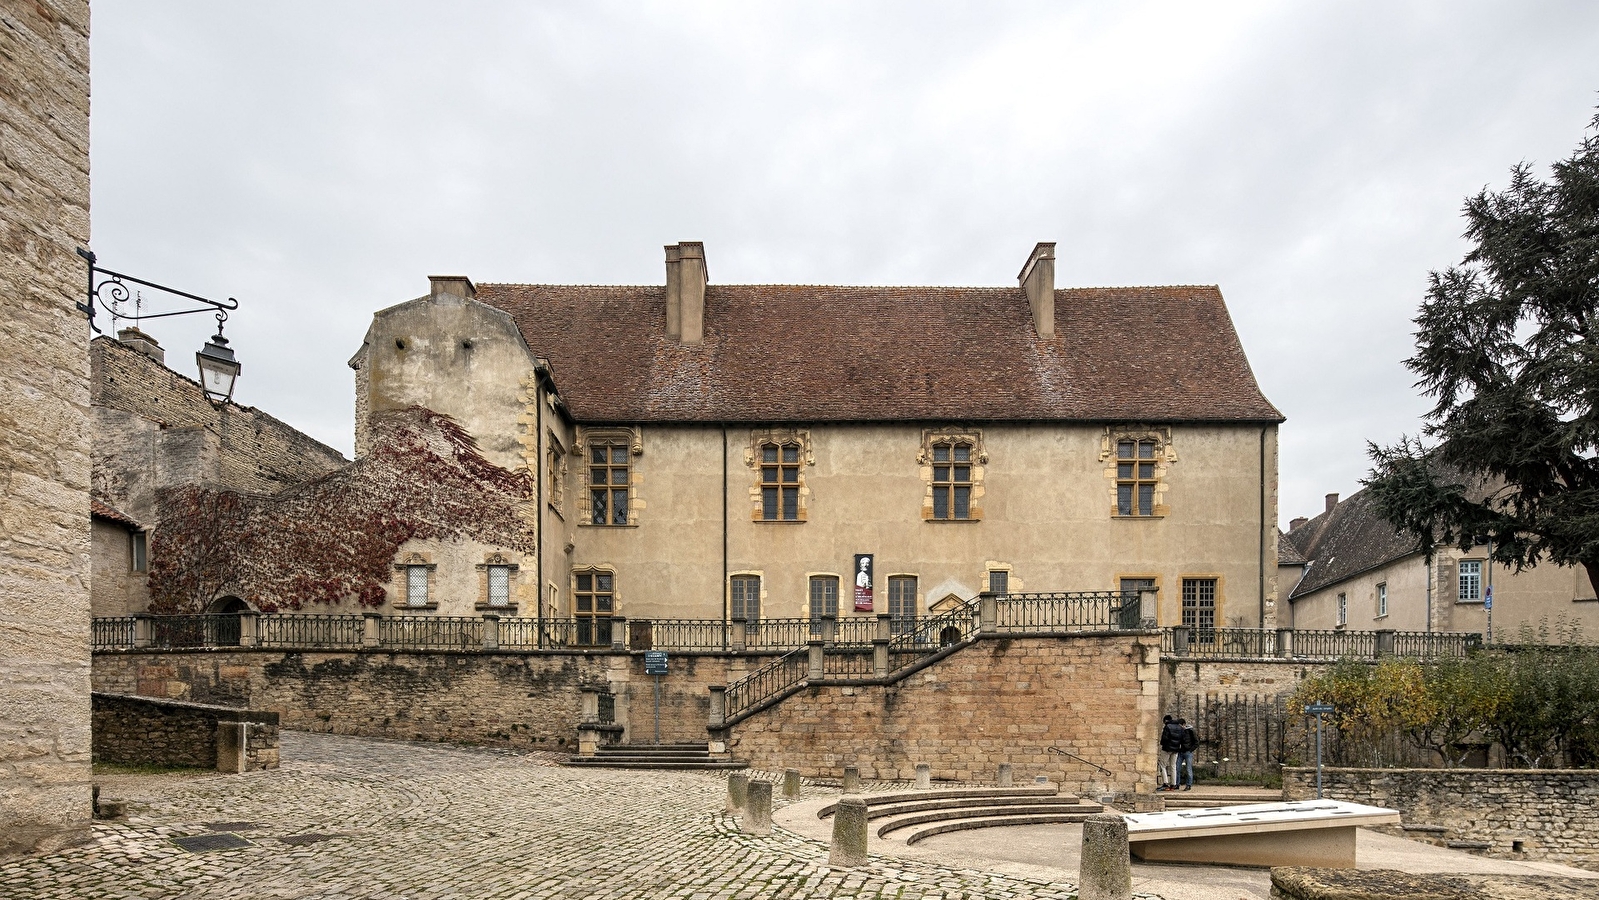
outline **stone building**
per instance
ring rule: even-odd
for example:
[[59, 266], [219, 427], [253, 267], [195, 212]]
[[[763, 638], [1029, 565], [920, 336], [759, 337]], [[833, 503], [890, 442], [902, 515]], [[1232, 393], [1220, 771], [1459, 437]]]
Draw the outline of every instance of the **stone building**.
[[1327, 494], [1325, 511], [1313, 518], [1296, 518], [1280, 541], [1281, 582], [1289, 607], [1280, 624], [1299, 629], [1329, 629], [1464, 632], [1488, 634], [1491, 614], [1493, 641], [1516, 642], [1523, 628], [1548, 628], [1553, 640], [1577, 627], [1588, 642], [1599, 638], [1599, 603], [1585, 570], [1546, 563], [1518, 572], [1493, 562], [1485, 545], [1463, 551], [1454, 547], [1439, 547], [1430, 565], [1419, 550], [1416, 541], [1396, 531], [1375, 509], [1367, 490], [1340, 501], [1337, 494]]
[[82, 298], [83, 266], [74, 251], [89, 239], [89, 8], [84, 0], [41, 0], [0, 5], [0, 53], [6, 77], [0, 78], [0, 137], [5, 201], [0, 206], [0, 288], [7, 314], [0, 318], [0, 379], [8, 393], [0, 414], [0, 630], [0, 823], [0, 855], [48, 850], [88, 838], [90, 825], [89, 418], [85, 321], [74, 306]]
[[1208, 286], [1056, 289], [1053, 244], [1038, 244], [1011, 288], [719, 285], [711, 282], [702, 244], [667, 246], [664, 286], [476, 285], [466, 277], [433, 277], [429, 294], [378, 312], [351, 363], [357, 382], [356, 457], [375, 451], [374, 423], [382, 415], [417, 406], [448, 415], [466, 429], [486, 461], [535, 476], [537, 550], [530, 554], [486, 542], [411, 541], [399, 549], [384, 609], [466, 616], [495, 605], [519, 616], [577, 617], [579, 636], [604, 635], [608, 617], [726, 619], [889, 613], [901, 619], [925, 616], [985, 591], [1160, 589], [1160, 624], [1259, 626], [1273, 622], [1276, 602], [1277, 412], [1258, 389], [1218, 289]]
[[[196, 380], [167, 367], [164, 350], [154, 338], [135, 328], [122, 328], [116, 339], [101, 336], [90, 342], [90, 397], [93, 427], [92, 607], [94, 616], [120, 616], [146, 611], [151, 604], [147, 584], [154, 527], [161, 517], [163, 496], [172, 489], [187, 486], [269, 496], [345, 467], [349, 461], [341, 454], [261, 410], [231, 402], [212, 403]], [[243, 602], [232, 596], [219, 596], [213, 599], [213, 609], [233, 608]]]

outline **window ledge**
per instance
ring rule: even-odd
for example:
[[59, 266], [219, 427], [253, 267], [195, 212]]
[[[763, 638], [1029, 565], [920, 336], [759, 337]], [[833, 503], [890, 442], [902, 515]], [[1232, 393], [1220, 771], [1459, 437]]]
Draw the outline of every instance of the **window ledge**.
[[1482, 599], [1471, 600], [1460, 600], [1456, 599], [1456, 605], [1481, 606], [1485, 603]]
[[579, 527], [590, 528], [617, 529], [635, 528], [638, 527], [637, 523], [631, 522], [623, 524], [614, 524], [585, 522], [587, 523], [579, 523]]
[[962, 524], [977, 523], [983, 521], [978, 517], [971, 517], [963, 519], [948, 519], [932, 518], [924, 518], [924, 521], [930, 524]]
[[397, 609], [408, 610], [419, 610], [423, 611], [430, 610], [437, 610], [440, 605], [436, 602], [431, 602], [426, 604], [416, 605], [410, 604], [403, 602], [397, 602], [392, 605]]
[[1148, 515], [1149, 516], [1114, 515], [1110, 518], [1120, 521], [1147, 521], [1164, 519], [1167, 515], [1163, 513]]
[[474, 609], [481, 611], [504, 612], [515, 614], [518, 608], [516, 603], [497, 605], [481, 602], [474, 605]]
[[805, 519], [762, 519], [752, 519], [753, 524], [774, 525], [798, 525], [807, 523]]

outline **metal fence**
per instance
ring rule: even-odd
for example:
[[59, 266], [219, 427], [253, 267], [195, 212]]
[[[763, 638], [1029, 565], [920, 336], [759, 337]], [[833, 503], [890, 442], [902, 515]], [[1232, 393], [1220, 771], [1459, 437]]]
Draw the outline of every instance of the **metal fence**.
[[264, 615], [256, 618], [256, 639], [259, 646], [267, 648], [348, 648], [359, 647], [363, 644], [364, 620], [360, 615], [314, 616], [294, 616]]
[[218, 614], [157, 617], [150, 620], [150, 646], [164, 648], [197, 648], [238, 646], [240, 642], [240, 617], [236, 614]]
[[759, 704], [803, 682], [808, 672], [808, 649], [802, 648], [786, 653], [747, 676], [729, 685], [724, 696], [724, 717], [729, 720], [749, 711]]
[[1387, 655], [1427, 659], [1464, 656], [1481, 645], [1481, 636], [1475, 633], [1342, 631], [1336, 630], [1285, 630], [1288, 650], [1279, 650], [1279, 631], [1268, 629], [1221, 628], [1193, 628], [1187, 626], [1163, 629], [1162, 644], [1164, 654], [1190, 658], [1289, 658], [1313, 660], [1372, 659]]
[[873, 652], [853, 649], [823, 654], [823, 667], [824, 677], [860, 678], [870, 678], [874, 675]]
[[454, 617], [413, 617], [384, 617], [379, 619], [379, 641], [381, 646], [405, 649], [448, 649], [471, 650], [482, 648], [482, 618]]
[[93, 649], [120, 649], [131, 648], [134, 644], [134, 617], [97, 617], [92, 620], [91, 636]]
[[1482, 647], [1482, 635], [1474, 633], [1405, 632], [1395, 632], [1394, 642], [1395, 646], [1394, 653], [1398, 656], [1426, 658], [1463, 657], [1469, 653]]
[[1135, 592], [1101, 592], [1012, 593], [999, 596], [996, 603], [997, 629], [1002, 632], [1044, 632], [1051, 633], [1139, 628], [1139, 595]]

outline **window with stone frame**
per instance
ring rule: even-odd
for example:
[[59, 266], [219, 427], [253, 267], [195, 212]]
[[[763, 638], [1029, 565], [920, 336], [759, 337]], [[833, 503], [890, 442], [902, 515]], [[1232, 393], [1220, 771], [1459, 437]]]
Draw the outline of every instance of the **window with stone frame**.
[[1482, 560], [1461, 560], [1458, 565], [1458, 588], [1457, 601], [1463, 603], [1483, 603], [1482, 578]]
[[914, 632], [918, 615], [917, 604], [917, 577], [908, 575], [893, 575], [888, 578], [888, 611], [891, 621], [891, 633], [896, 634]]
[[629, 447], [619, 444], [595, 444], [588, 448], [590, 507], [590, 525], [627, 525], [631, 484]]
[[132, 572], [143, 573], [148, 571], [148, 533], [141, 530], [129, 531], [130, 541], [130, 568]]
[[762, 520], [767, 521], [799, 521], [801, 447], [796, 443], [763, 443], [760, 448], [760, 483]]
[[1112, 485], [1111, 500], [1111, 513], [1113, 517], [1131, 519], [1164, 517], [1170, 513], [1166, 503], [1166, 477], [1170, 465], [1175, 461], [1169, 428], [1133, 427], [1106, 428], [1101, 457]]
[[996, 594], [1009, 594], [1009, 570], [994, 569], [988, 571], [988, 592]]
[[478, 564], [477, 569], [482, 572], [480, 601], [476, 605], [478, 609], [490, 609], [510, 611], [514, 612], [517, 606], [513, 593], [513, 585], [519, 566], [501, 552], [495, 552], [486, 556], [483, 563]]
[[918, 459], [924, 483], [923, 518], [929, 522], [964, 522], [981, 520], [982, 512], [979, 500], [983, 494], [983, 479], [988, 459], [983, 447], [981, 433], [975, 430], [955, 428], [924, 429]]
[[552, 433], [548, 438], [546, 466], [547, 492], [546, 502], [560, 515], [563, 511], [566, 467], [566, 452]]
[[1217, 578], [1184, 578], [1182, 582], [1181, 599], [1181, 609], [1182, 625], [1190, 629], [1192, 643], [1211, 644], [1216, 643], [1216, 604]]
[[823, 616], [837, 617], [839, 612], [839, 578], [835, 575], [814, 575], [809, 578], [809, 608], [810, 630], [811, 634], [821, 634], [821, 620]]
[[574, 642], [580, 646], [609, 646], [613, 640], [611, 618], [615, 611], [614, 572], [601, 569], [587, 569], [574, 572], [573, 610], [574, 622]]
[[760, 602], [761, 578], [757, 575], [733, 575], [730, 580], [730, 618], [734, 620], [742, 620], [752, 625], [760, 620]]
[[420, 552], [407, 553], [403, 560], [395, 563], [394, 568], [403, 580], [399, 587], [399, 596], [394, 606], [414, 609], [435, 609], [438, 605], [431, 595], [431, 581], [436, 565]]

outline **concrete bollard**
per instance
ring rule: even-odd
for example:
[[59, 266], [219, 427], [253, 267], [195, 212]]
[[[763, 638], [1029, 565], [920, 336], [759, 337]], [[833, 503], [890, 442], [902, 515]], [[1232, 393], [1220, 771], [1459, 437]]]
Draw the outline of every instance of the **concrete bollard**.
[[1127, 824], [1119, 815], [1093, 815], [1084, 820], [1078, 884], [1080, 900], [1130, 900], [1132, 892]]
[[747, 774], [739, 772], [729, 774], [728, 779], [726, 804], [725, 808], [728, 813], [735, 813], [744, 809], [747, 804], [750, 780]]
[[801, 789], [800, 774], [797, 769], [784, 769], [782, 795], [786, 799], [796, 799], [800, 797]]
[[1013, 769], [1011, 764], [1000, 764], [998, 768], [997, 787], [1008, 788], [1013, 786]]
[[842, 789], [845, 794], [852, 794], [860, 792], [860, 775], [858, 767], [844, 767], [842, 782]]
[[747, 787], [747, 799], [744, 815], [741, 820], [740, 829], [744, 833], [758, 835], [769, 835], [771, 831], [772, 783], [765, 781], [751, 781]]
[[915, 771], [915, 790], [930, 790], [931, 786], [930, 769], [930, 764], [917, 764]]
[[866, 803], [862, 798], [849, 797], [839, 800], [835, 807], [832, 839], [828, 865], [839, 867], [852, 867], [867, 863], [868, 824]]

